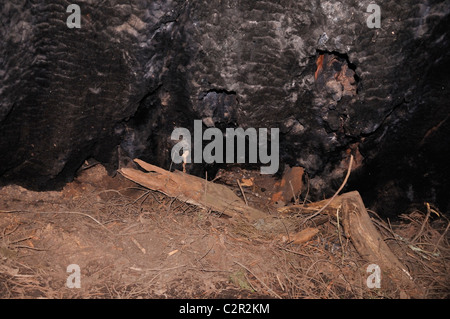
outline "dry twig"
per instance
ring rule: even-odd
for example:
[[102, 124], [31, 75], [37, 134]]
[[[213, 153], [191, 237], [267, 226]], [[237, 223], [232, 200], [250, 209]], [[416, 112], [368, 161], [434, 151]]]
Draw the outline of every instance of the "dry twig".
[[246, 205], [248, 206], [248, 202], [246, 198], [245, 194], [241, 185], [239, 181], [239, 179], [236, 180], [239, 187], [243, 196], [244, 200]]
[[282, 299], [282, 297], [280, 296], [269, 287], [251, 271], [245, 266], [242, 264], [236, 261], [233, 262], [235, 263], [242, 267], [255, 277], [269, 292], [275, 296], [280, 299]]
[[351, 170], [353, 162], [353, 155], [351, 155], [349, 164], [346, 176], [343, 182], [339, 188], [326, 204], [318, 211], [312, 215], [304, 219], [302, 223], [303, 224], [308, 220], [309, 220], [320, 214], [336, 197], [344, 187], [346, 184], [350, 175]]

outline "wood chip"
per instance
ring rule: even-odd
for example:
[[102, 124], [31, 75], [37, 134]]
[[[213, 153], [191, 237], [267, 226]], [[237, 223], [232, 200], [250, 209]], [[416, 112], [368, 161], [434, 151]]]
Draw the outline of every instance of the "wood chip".
[[303, 185], [303, 180], [304, 169], [301, 167], [288, 167], [285, 171], [281, 180], [276, 186], [276, 191], [273, 195], [271, 199], [273, 203], [282, 201], [284, 203], [288, 203], [293, 197], [295, 201], [301, 192]]
[[292, 243], [295, 244], [301, 244], [307, 242], [313, 238], [319, 231], [317, 228], [307, 228], [291, 236]]
[[177, 253], [179, 250], [175, 249], [177, 250], [174, 250], [168, 253], [168, 256], [171, 256]]

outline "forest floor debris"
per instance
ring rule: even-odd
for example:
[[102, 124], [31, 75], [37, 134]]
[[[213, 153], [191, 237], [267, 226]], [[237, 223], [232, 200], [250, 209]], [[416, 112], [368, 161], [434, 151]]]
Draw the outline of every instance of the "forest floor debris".
[[[224, 173], [216, 182], [230, 181], [229, 187], [240, 197], [243, 188], [249, 204], [267, 213], [271, 227], [234, 219], [228, 215], [198, 207], [176, 198], [139, 186], [120, 175], [111, 178], [100, 164], [81, 172], [78, 178], [60, 191], [46, 192], [33, 192], [18, 186], [7, 186], [0, 189], [0, 298], [297, 298], [408, 298], [414, 295], [407, 289], [401, 289], [381, 274], [381, 288], [370, 288], [367, 281], [372, 272], [367, 272], [369, 264], [358, 252], [350, 239], [346, 237], [342, 223], [332, 215], [321, 214], [302, 222], [315, 212], [303, 210], [309, 206], [304, 194], [294, 196], [298, 208], [287, 213], [280, 213], [270, 203], [277, 190], [273, 179], [242, 169]], [[375, 212], [369, 211], [370, 219], [392, 252], [406, 268], [416, 284], [424, 289], [424, 298], [450, 298], [450, 263], [449, 221], [428, 203], [423, 209], [404, 214], [395, 222], [379, 218]], [[81, 288], [68, 288], [68, 265], [79, 265], [81, 272]], [[300, 234], [307, 235], [306, 239], [299, 240]]]

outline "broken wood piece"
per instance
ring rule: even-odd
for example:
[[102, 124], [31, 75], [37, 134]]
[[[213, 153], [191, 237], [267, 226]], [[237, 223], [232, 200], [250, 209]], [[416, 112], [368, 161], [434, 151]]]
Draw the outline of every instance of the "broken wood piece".
[[125, 177], [147, 188], [164, 193], [169, 196], [203, 208], [226, 214], [234, 217], [238, 217], [253, 221], [263, 218], [267, 215], [256, 209], [246, 205], [233, 191], [226, 186], [207, 181], [201, 178], [178, 171], [170, 172], [161, 168], [138, 159], [133, 160], [147, 172], [130, 168], [123, 168], [118, 171]]
[[375, 227], [370, 218], [360, 195], [356, 190], [339, 196], [335, 201], [341, 204], [342, 218], [342, 223], [346, 237], [350, 238], [356, 249], [361, 256], [371, 264], [375, 264], [379, 266], [383, 274], [388, 276], [401, 289], [407, 287], [414, 298], [421, 298], [424, 294], [414, 282], [407, 269], [392, 252], [383, 239]]
[[284, 172], [281, 181], [277, 183], [277, 190], [273, 195], [271, 199], [273, 203], [280, 202], [286, 203], [290, 202], [292, 198], [297, 199], [297, 197], [301, 192], [303, 185], [303, 180], [304, 169], [301, 167], [288, 167]]
[[340, 206], [340, 202], [336, 199], [330, 202], [330, 199], [327, 199], [319, 201], [306, 204], [302, 204], [286, 206], [281, 207], [277, 208], [277, 211], [282, 214], [295, 213], [309, 214], [318, 212], [321, 209], [329, 202], [328, 206], [323, 209], [323, 213], [330, 214], [334, 214], [336, 209]]
[[340, 219], [344, 229], [345, 236], [350, 239], [358, 252], [368, 263], [378, 265], [382, 271], [382, 275], [388, 276], [400, 289], [405, 288], [412, 293], [412, 297], [419, 298], [424, 295], [422, 289], [417, 286], [405, 266], [399, 260], [389, 248], [372, 222], [360, 195], [356, 190], [336, 197], [309, 204], [304, 207], [301, 205], [295, 205], [277, 209], [281, 214], [298, 208], [302, 208], [302, 213], [314, 213], [321, 212], [336, 217], [338, 210]]
[[240, 182], [240, 183], [242, 187], [250, 187], [254, 186], [254, 179], [253, 177], [251, 178], [242, 178]]
[[[305, 243], [312, 239], [314, 236], [318, 234], [319, 230], [316, 228], [307, 228], [289, 237], [290, 242], [293, 244], [300, 244]], [[288, 241], [285, 237], [285, 241]]]
[[175, 254], [180, 250], [176, 249], [168, 253], [168, 256], [171, 256]]

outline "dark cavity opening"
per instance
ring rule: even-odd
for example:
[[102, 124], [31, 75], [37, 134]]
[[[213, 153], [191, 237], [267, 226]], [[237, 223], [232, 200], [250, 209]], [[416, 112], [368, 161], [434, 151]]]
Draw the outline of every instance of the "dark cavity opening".
[[333, 77], [340, 82], [345, 83], [344, 88], [349, 91], [354, 91], [356, 95], [360, 87], [360, 78], [356, 72], [357, 67], [354, 63], [350, 62], [348, 55], [334, 51], [316, 50], [317, 54], [316, 63], [315, 80], [319, 83], [324, 82]]

